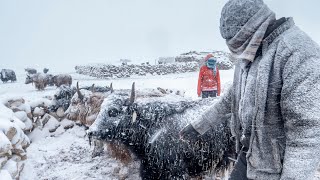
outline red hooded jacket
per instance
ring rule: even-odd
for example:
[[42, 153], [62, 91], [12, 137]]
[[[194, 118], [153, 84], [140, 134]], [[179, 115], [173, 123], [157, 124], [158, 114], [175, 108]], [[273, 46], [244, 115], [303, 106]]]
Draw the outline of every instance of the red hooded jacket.
[[[198, 96], [200, 96], [202, 91], [210, 91], [217, 90], [217, 95], [220, 96], [221, 88], [220, 81], [220, 77], [218, 68], [216, 66], [216, 74], [215, 76], [213, 70], [209, 68], [205, 65], [204, 64], [201, 68], [199, 73], [198, 84], [197, 92]], [[206, 61], [211, 57], [214, 57], [209, 55], [205, 58], [205, 62]]]

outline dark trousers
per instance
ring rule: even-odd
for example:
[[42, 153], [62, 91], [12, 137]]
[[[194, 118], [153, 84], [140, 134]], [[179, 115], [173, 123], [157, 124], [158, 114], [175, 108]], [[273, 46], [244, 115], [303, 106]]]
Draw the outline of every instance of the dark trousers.
[[238, 156], [237, 161], [235, 164], [234, 168], [230, 175], [229, 180], [248, 180], [247, 175], [247, 167], [246, 154], [242, 149]]
[[212, 90], [214, 91], [202, 91], [202, 98], [215, 97], [217, 96], [217, 90]]

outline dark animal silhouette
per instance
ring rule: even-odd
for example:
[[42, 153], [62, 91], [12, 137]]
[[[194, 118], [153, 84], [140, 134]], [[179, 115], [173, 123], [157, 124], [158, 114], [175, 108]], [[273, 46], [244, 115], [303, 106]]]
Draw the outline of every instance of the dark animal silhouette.
[[161, 179], [165, 180], [178, 179], [186, 179], [197, 176], [201, 176], [211, 171], [217, 173], [221, 173], [230, 168], [232, 164], [228, 157], [235, 158], [234, 147], [234, 143], [230, 139], [231, 133], [226, 120], [226, 124], [222, 124], [219, 128], [213, 129], [202, 136], [197, 138], [194, 142], [186, 142], [179, 139], [179, 131], [203, 112], [207, 108], [213, 104], [213, 99], [195, 101], [173, 94], [164, 94], [157, 90], [143, 91], [139, 91], [135, 92], [133, 83], [132, 91], [118, 90], [108, 96], [104, 101], [100, 112], [94, 124], [89, 128], [88, 135], [90, 141], [103, 140], [111, 144], [118, 144], [126, 149], [121, 150], [117, 149], [118, 152], [122, 151], [124, 152], [129, 151], [135, 155], [141, 162], [140, 172], [142, 179]]
[[10, 69], [2, 69], [0, 73], [0, 77], [2, 82], [5, 83], [9, 81], [14, 82], [17, 80], [16, 77], [16, 75], [14, 71]]

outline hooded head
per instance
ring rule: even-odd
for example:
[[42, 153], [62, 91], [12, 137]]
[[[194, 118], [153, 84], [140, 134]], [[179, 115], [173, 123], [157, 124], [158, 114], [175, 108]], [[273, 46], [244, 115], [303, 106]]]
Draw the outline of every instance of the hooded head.
[[215, 69], [216, 65], [216, 59], [212, 57], [210, 58], [206, 61], [206, 63], [207, 67], [211, 69]]
[[208, 54], [205, 58], [205, 63], [207, 67], [211, 69], [215, 69], [217, 60], [216, 59], [212, 54]]
[[220, 32], [223, 38], [228, 40], [234, 37], [249, 20], [251, 18], [264, 6], [264, 4], [263, 0], [229, 0], [222, 9], [220, 21]]

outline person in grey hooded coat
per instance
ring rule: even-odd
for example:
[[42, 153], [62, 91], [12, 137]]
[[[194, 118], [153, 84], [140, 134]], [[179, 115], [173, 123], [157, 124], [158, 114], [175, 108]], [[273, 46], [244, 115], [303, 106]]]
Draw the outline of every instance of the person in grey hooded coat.
[[226, 117], [231, 117], [229, 124], [236, 143], [236, 150], [239, 155], [234, 169], [230, 175], [230, 179], [256, 179], [260, 180], [293, 179], [307, 180], [313, 178], [319, 163], [320, 153], [320, 48], [313, 40], [295, 25], [292, 18], [281, 18], [276, 20], [275, 13], [269, 9], [262, 0], [229, 0], [223, 8], [220, 23], [220, 31], [232, 54], [238, 59], [235, 68], [233, 86], [207, 111], [202, 115], [198, 121], [194, 121], [180, 132], [181, 138], [187, 140], [204, 134], [211, 128], [217, 128], [221, 123], [225, 123]]

